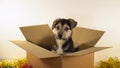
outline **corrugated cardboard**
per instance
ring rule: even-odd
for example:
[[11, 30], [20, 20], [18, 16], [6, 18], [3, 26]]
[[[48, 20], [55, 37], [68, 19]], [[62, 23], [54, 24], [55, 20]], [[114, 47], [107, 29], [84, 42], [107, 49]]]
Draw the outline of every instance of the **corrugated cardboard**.
[[20, 27], [21, 30], [27, 41], [28, 41], [40, 46], [50, 50], [51, 49], [51, 45], [53, 45], [54, 40], [53, 36], [54, 38], [54, 35], [50, 28], [49, 29], [48, 25], [38, 25], [36, 26], [32, 26], [24, 27]]
[[73, 31], [73, 33], [72, 37], [74, 42], [74, 46], [80, 48], [80, 50], [76, 52], [66, 54], [63, 56], [57, 54], [50, 51], [52, 46], [54, 42], [54, 35], [52, 31], [49, 27], [48, 25], [36, 25], [38, 26], [34, 26], [20, 27], [20, 28], [22, 32], [26, 39], [26, 41], [22, 41], [18, 40], [10, 41], [12, 42], [19, 46], [20, 47], [26, 50], [27, 51], [27, 55], [29, 63], [34, 67], [32, 68], [92, 68], [94, 67], [93, 62], [94, 56], [94, 52], [101, 50], [108, 48], [106, 47], [94, 47], [97, 42], [101, 37], [103, 35], [104, 31], [101, 31], [89, 29], [80, 27], [76, 27]]
[[66, 57], [67, 56], [62, 57], [58, 57], [52, 58], [41, 59], [27, 52], [27, 56], [29, 64], [30, 64], [34, 67], [32, 68], [94, 68], [94, 54], [93, 53], [80, 56]]

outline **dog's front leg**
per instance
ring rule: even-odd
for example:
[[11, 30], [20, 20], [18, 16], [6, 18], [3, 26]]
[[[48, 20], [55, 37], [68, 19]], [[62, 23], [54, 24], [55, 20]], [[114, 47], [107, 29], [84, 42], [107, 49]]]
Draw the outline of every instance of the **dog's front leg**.
[[60, 45], [59, 47], [58, 45], [57, 53], [59, 54], [63, 54], [63, 52], [62, 45]]
[[62, 45], [64, 44], [64, 40], [60, 40], [58, 39], [56, 40], [58, 48], [57, 49], [57, 53], [59, 54], [63, 54], [64, 50], [63, 52]]

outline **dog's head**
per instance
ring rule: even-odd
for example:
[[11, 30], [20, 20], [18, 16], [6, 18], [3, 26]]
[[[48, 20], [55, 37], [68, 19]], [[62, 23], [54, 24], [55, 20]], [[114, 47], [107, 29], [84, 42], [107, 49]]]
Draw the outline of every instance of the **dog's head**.
[[66, 40], [70, 38], [72, 34], [72, 30], [77, 24], [78, 23], [74, 20], [72, 19], [61, 19], [59, 18], [57, 19], [53, 22], [52, 29], [55, 35], [55, 38], [63, 40]]

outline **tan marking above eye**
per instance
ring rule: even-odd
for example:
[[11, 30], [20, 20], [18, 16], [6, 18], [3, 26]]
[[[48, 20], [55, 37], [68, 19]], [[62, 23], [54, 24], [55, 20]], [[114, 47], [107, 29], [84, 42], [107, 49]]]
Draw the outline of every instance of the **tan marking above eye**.
[[64, 28], [65, 32], [66, 31], [70, 29], [67, 27]]
[[61, 27], [61, 25], [59, 24], [58, 25], [57, 23], [56, 28], [58, 31]]
[[67, 25], [64, 25], [64, 30], [67, 31], [71, 28]]

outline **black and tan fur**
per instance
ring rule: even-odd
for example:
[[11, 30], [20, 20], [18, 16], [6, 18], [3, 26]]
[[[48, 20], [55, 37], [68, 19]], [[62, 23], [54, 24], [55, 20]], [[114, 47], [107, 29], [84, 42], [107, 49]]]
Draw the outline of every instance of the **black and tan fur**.
[[77, 24], [77, 22], [72, 19], [61, 19], [59, 18], [57, 19], [53, 22], [52, 29], [54, 33], [55, 37], [55, 43], [52, 49], [54, 51], [58, 53], [59, 54], [67, 53], [75, 51], [74, 50], [74, 49], [72, 37], [72, 30]]

